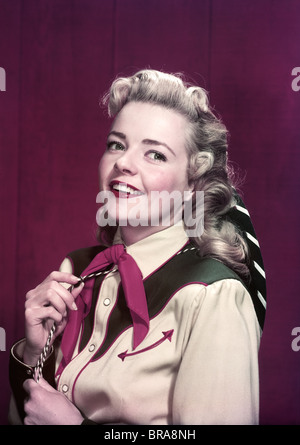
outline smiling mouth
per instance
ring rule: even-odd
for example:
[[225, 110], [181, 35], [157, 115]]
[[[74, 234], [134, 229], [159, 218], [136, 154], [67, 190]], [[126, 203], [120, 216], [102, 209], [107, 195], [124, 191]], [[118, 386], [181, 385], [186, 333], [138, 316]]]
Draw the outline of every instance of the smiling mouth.
[[140, 196], [144, 194], [144, 193], [137, 189], [127, 184], [118, 182], [113, 180], [110, 184], [110, 188], [116, 197], [121, 198], [126, 198]]

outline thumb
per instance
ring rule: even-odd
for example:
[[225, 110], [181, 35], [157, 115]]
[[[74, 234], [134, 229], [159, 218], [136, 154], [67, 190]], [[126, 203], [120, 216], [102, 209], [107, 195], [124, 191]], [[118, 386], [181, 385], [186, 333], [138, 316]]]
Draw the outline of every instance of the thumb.
[[54, 389], [42, 376], [39, 380], [38, 384], [44, 389], [50, 392], [57, 392], [56, 389]]

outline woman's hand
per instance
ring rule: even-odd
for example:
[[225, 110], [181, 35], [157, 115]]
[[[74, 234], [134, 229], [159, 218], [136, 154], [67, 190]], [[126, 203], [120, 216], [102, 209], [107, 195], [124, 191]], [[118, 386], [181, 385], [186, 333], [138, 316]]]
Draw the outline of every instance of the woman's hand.
[[60, 283], [66, 283], [70, 285], [78, 284], [79, 279], [72, 274], [55, 271], [50, 274], [43, 282], [34, 289], [28, 292], [26, 296], [25, 311], [25, 330], [26, 342], [23, 357], [25, 363], [32, 366], [36, 364], [46, 342], [51, 328], [54, 321], [56, 324], [56, 330], [52, 342], [64, 330], [67, 320], [67, 310], [77, 310], [75, 299], [80, 293], [83, 287], [83, 283], [70, 292]]
[[78, 425], [82, 423], [83, 417], [75, 405], [70, 402], [65, 395], [56, 390], [42, 377], [37, 384], [33, 379], [25, 380], [23, 386], [28, 395], [28, 399], [25, 401], [24, 408], [26, 415], [24, 421], [25, 425]]

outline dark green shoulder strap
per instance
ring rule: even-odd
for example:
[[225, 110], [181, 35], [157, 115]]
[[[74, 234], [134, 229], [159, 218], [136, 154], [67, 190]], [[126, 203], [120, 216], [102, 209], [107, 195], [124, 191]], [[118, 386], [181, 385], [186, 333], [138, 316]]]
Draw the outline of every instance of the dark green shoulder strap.
[[214, 259], [201, 259], [193, 245], [189, 244], [187, 247], [174, 256], [161, 267], [144, 280], [145, 289], [148, 301], [149, 312], [150, 318], [160, 311], [167, 301], [176, 291], [185, 286], [192, 283], [199, 283], [206, 286], [215, 282], [225, 279], [234, 279], [241, 282], [241, 279], [230, 269], [222, 263]]

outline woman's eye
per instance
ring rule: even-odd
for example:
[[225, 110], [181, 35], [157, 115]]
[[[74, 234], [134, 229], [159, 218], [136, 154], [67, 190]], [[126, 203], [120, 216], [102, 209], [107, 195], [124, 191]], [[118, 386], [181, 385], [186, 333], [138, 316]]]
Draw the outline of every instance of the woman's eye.
[[159, 152], [155, 151], [152, 151], [148, 153], [148, 157], [153, 160], [155, 161], [162, 162], [160, 161], [165, 162], [167, 160], [166, 156]]
[[115, 141], [111, 141], [107, 143], [107, 146], [108, 150], [118, 151], [119, 150], [124, 150], [124, 146], [119, 142]]

